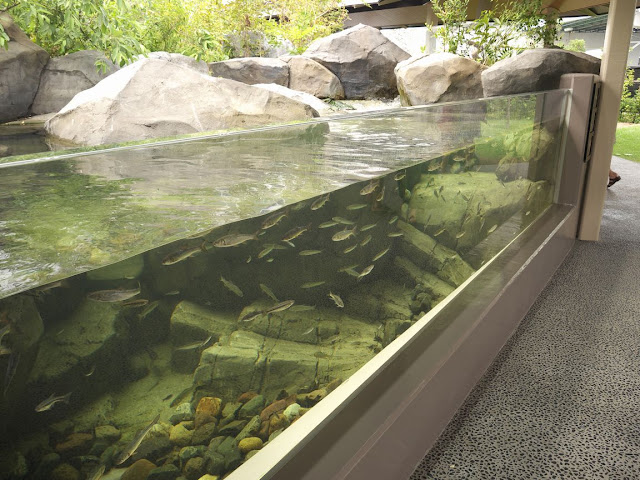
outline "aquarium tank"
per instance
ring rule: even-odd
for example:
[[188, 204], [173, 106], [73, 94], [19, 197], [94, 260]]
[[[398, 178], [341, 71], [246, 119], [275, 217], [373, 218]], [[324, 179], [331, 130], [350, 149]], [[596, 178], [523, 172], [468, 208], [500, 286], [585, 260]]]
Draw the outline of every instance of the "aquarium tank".
[[220, 478], [229, 475], [336, 389], [355, 372], [497, 256], [554, 203], [561, 164], [568, 90], [359, 114], [292, 125], [121, 146], [5, 158], [0, 164], [0, 369], [2, 373], [0, 479], [98, 479], [131, 470], [142, 478]]

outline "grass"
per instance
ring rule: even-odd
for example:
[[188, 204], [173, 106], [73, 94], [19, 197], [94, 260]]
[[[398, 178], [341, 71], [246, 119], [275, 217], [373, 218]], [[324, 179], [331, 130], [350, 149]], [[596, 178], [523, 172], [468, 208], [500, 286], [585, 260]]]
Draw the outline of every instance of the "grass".
[[627, 124], [618, 124], [616, 132], [616, 141], [614, 145], [613, 154], [622, 158], [628, 159], [633, 161], [640, 162], [640, 124], [631, 125]]

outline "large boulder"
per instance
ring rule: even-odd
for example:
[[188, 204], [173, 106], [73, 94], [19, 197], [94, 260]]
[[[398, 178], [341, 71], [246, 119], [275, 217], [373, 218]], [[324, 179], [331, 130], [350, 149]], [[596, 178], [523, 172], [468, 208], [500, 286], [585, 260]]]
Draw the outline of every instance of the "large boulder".
[[[38, 90], [31, 108], [31, 113], [36, 114], [54, 113], [60, 110], [78, 93], [92, 87], [118, 69], [103, 53], [91, 50], [84, 50], [60, 57], [51, 58], [42, 73]], [[106, 69], [96, 67], [96, 61], [104, 62]]]
[[432, 54], [413, 57], [398, 64], [395, 69], [396, 78], [401, 100], [403, 106], [420, 105], [470, 99], [481, 98], [483, 94], [481, 74], [485, 67], [472, 60], [449, 53]]
[[341, 81], [347, 99], [363, 99], [383, 97], [393, 97], [397, 94], [396, 81], [394, 69], [399, 62], [409, 58], [410, 54], [383, 36], [378, 29], [360, 24], [353, 27], [317, 40], [311, 44], [304, 54], [304, 56], [315, 60], [333, 72]]
[[284, 56], [280, 58], [289, 65], [290, 78], [289, 76], [289, 88], [310, 94], [316, 97], [321, 98], [344, 99], [344, 89], [338, 77], [325, 67], [312, 59], [298, 55], [296, 56]]
[[209, 68], [207, 63], [203, 61], [199, 61], [191, 57], [176, 53], [170, 53], [162, 51], [154, 51], [156, 52], [151, 52], [145, 55], [139, 55], [136, 57], [136, 61], [142, 60], [146, 58], [165, 60], [165, 61], [178, 64], [195, 69], [201, 73], [205, 74], [209, 74]]
[[0, 17], [0, 22], [9, 38], [8, 49], [0, 48], [0, 123], [17, 119], [26, 116], [37, 92], [42, 71], [47, 63], [49, 56], [47, 52], [32, 42], [16, 25], [8, 14], [2, 13]]
[[326, 103], [312, 95], [303, 91], [299, 91], [276, 84], [271, 83], [269, 84], [256, 84], [255, 87], [268, 90], [308, 105], [312, 108], [316, 110], [319, 114], [324, 116], [333, 112], [333, 109]]
[[561, 76], [568, 73], [580, 73], [599, 74], [600, 68], [600, 59], [586, 54], [559, 49], [536, 49], [525, 51], [518, 55], [498, 62], [482, 73], [482, 84], [485, 97], [549, 90], [558, 88]]
[[233, 128], [241, 128], [306, 119], [317, 116], [317, 112], [308, 106], [266, 90], [252, 87], [232, 80], [210, 77], [178, 64], [157, 59], [145, 59], [136, 62], [111, 75], [92, 88], [80, 93], [56, 115], [44, 125], [48, 133], [63, 140], [86, 145], [94, 145]]
[[209, 64], [209, 71], [212, 77], [220, 77], [235, 80], [249, 85], [269, 83], [273, 83], [287, 87], [289, 83], [289, 66], [282, 60], [273, 58], [247, 57], [215, 62]]

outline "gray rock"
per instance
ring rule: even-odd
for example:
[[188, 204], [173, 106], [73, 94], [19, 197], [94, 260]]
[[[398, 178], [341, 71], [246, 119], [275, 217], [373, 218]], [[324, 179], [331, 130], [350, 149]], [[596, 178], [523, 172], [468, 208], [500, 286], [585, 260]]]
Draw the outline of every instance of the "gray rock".
[[470, 99], [481, 98], [483, 94], [481, 74], [486, 67], [470, 59], [461, 57], [450, 53], [431, 54], [413, 57], [398, 64], [395, 70], [402, 106], [420, 105]]
[[259, 415], [254, 415], [245, 426], [235, 438], [236, 441], [239, 442], [244, 439], [249, 437], [256, 436], [260, 429], [261, 424], [261, 420]]
[[228, 437], [217, 447], [217, 452], [223, 456], [225, 460], [225, 464], [224, 466], [226, 470], [232, 470], [238, 467], [242, 461], [242, 455], [238, 447], [237, 443], [233, 437]]
[[238, 418], [245, 419], [257, 415], [261, 412], [265, 405], [265, 398], [261, 395], [257, 395], [245, 403], [240, 409], [238, 413]]
[[121, 436], [121, 432], [116, 428], [111, 425], [104, 425], [95, 427], [95, 440], [104, 440], [112, 442], [117, 441]]
[[224, 472], [225, 468], [225, 457], [221, 454], [217, 452], [213, 449], [209, 448], [205, 454], [206, 469], [209, 474], [214, 475], [220, 475]]
[[209, 68], [207, 63], [203, 61], [199, 61], [191, 57], [176, 53], [170, 53], [162, 51], [154, 51], [156, 52], [151, 52], [145, 55], [140, 55], [136, 57], [136, 62], [145, 59], [145, 58], [158, 59], [184, 66], [195, 70], [200, 73], [208, 75], [209, 73]]
[[5, 479], [20, 479], [27, 475], [28, 471], [27, 461], [23, 455], [18, 451], [6, 449], [0, 453], [0, 478]]
[[184, 447], [180, 450], [179, 455], [180, 460], [183, 464], [190, 459], [196, 457], [203, 457], [208, 448], [203, 445], [199, 445], [197, 446], [188, 446]]
[[171, 416], [169, 420], [173, 425], [175, 425], [181, 422], [186, 421], [193, 420], [194, 418], [195, 411], [193, 407], [188, 401], [177, 406], [175, 412]]
[[[91, 50], [84, 50], [60, 57], [51, 58], [48, 62], [42, 73], [37, 93], [31, 107], [31, 113], [38, 115], [57, 112], [63, 108], [77, 93], [90, 88], [109, 75], [118, 70], [117, 66], [112, 63], [102, 52]], [[104, 62], [106, 70], [98, 69], [96, 61]]]
[[0, 20], [5, 32], [9, 37], [8, 49], [0, 49], [0, 124], [26, 116], [37, 92], [42, 71], [50, 58], [47, 52], [32, 42], [15, 24], [8, 13], [0, 13]]
[[223, 418], [230, 417], [237, 418], [237, 414], [243, 404], [240, 402], [227, 402], [224, 406], [222, 410], [222, 416]]
[[324, 116], [333, 112], [333, 109], [326, 103], [310, 94], [300, 91], [295, 90], [279, 85], [271, 83], [272, 84], [255, 84], [254, 86], [258, 88], [262, 88], [279, 94], [308, 105], [316, 111], [320, 116]]
[[121, 142], [240, 127], [246, 127], [308, 119], [315, 116], [315, 112], [308, 106], [269, 91], [256, 88], [223, 78], [212, 78], [184, 66], [158, 59], [145, 59], [134, 63], [109, 76], [92, 88], [81, 92], [57, 114], [45, 123], [45, 129], [52, 136], [78, 144], [93, 145]]
[[180, 301], [176, 306], [171, 316], [170, 325], [170, 340], [174, 345], [179, 347], [192, 343], [205, 340], [208, 336], [212, 336], [212, 342], [217, 341], [221, 336], [229, 334], [235, 330], [236, 326], [236, 321], [235, 317], [218, 312], [213, 311], [188, 301]]
[[174, 464], [168, 464], [154, 469], [149, 472], [145, 480], [174, 480], [180, 475], [180, 471]]
[[238, 435], [247, 424], [247, 420], [234, 420], [225, 425], [219, 429], [218, 433], [221, 435], [230, 436], [234, 437]]
[[289, 88], [298, 91], [305, 92], [319, 98], [344, 99], [344, 89], [338, 77], [325, 67], [319, 63], [311, 59], [300, 55], [294, 56], [285, 56], [280, 58], [289, 65]]
[[600, 68], [600, 59], [583, 53], [569, 51], [561, 49], [535, 49], [525, 51], [519, 55], [499, 61], [482, 73], [482, 84], [485, 97], [558, 89], [561, 75], [569, 73], [582, 73], [599, 74]]
[[195, 445], [204, 445], [209, 443], [209, 442], [216, 432], [217, 428], [217, 424], [215, 420], [200, 426], [194, 430], [191, 442]]
[[378, 29], [360, 24], [353, 27], [317, 40], [312, 43], [303, 55], [316, 61], [324, 66], [337, 76], [343, 86], [346, 99], [364, 99], [382, 97], [393, 97], [397, 94], [396, 81], [394, 69], [398, 63], [410, 57], [408, 53], [382, 35]]
[[205, 472], [206, 464], [205, 460], [200, 457], [194, 457], [187, 461], [183, 468], [184, 474], [187, 480], [197, 480]]
[[211, 76], [224, 78], [238, 81], [249, 85], [273, 83], [287, 87], [289, 83], [289, 66], [282, 60], [273, 58], [253, 57], [244, 57], [224, 61], [209, 63], [209, 71]]

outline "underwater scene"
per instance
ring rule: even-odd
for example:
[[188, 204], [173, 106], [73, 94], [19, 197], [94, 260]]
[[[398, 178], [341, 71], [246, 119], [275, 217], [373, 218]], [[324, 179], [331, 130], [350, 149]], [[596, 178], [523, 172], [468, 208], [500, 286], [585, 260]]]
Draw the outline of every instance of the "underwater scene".
[[[2, 373], [0, 479], [223, 479], [306, 413], [504, 249], [554, 203], [563, 145], [567, 91], [394, 112], [216, 138], [204, 146], [196, 141], [39, 161], [16, 159], [0, 172], [3, 199], [0, 217], [0, 369]], [[193, 159], [217, 157], [217, 166]], [[127, 160], [112, 163], [105, 154]]]

